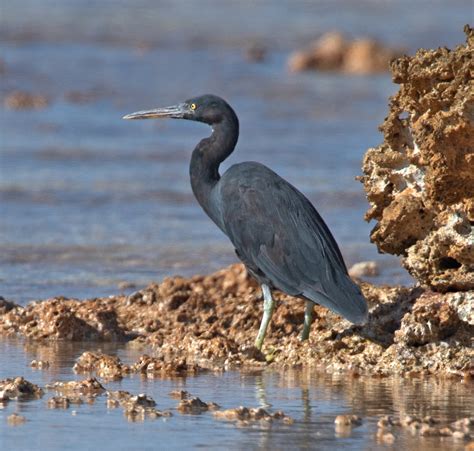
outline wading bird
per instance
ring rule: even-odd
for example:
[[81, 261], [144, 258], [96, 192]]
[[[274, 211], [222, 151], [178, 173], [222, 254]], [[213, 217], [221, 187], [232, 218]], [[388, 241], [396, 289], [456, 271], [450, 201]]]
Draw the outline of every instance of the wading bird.
[[203, 95], [173, 106], [128, 114], [123, 119], [175, 118], [202, 122], [212, 127], [212, 135], [199, 142], [192, 154], [190, 165], [190, 176], [193, 193], [204, 211], [228, 237], [234, 246], [237, 255], [245, 265], [248, 271], [261, 285], [264, 301], [264, 312], [255, 346], [261, 349], [274, 307], [271, 289], [277, 289], [290, 295], [306, 299], [306, 304], [302, 339], [308, 339], [315, 302], [341, 315], [353, 323], [363, 324], [367, 321], [368, 313], [366, 301], [359, 288], [350, 278], [337, 243], [321, 217], [307, 198], [293, 186], [267, 167], [257, 162], [244, 162], [231, 166], [221, 177], [218, 166], [234, 151], [239, 135], [239, 123], [236, 114], [227, 102], [214, 95]]

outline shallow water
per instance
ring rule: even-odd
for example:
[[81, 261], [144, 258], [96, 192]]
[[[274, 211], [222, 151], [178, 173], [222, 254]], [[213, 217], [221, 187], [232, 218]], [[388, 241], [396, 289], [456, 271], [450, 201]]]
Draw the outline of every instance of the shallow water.
[[[442, 421], [452, 421], [472, 414], [474, 399], [473, 384], [456, 381], [436, 381], [432, 379], [398, 379], [352, 378], [345, 375], [329, 375], [309, 370], [296, 370], [208, 373], [194, 377], [166, 379], [148, 379], [135, 375], [118, 382], [105, 382], [104, 386], [111, 390], [127, 390], [133, 393], [145, 393], [153, 398], [160, 410], [172, 410], [171, 418], [133, 422], [127, 421], [121, 408], [107, 409], [105, 395], [98, 397], [94, 404], [74, 405], [67, 409], [48, 409], [47, 400], [55, 394], [48, 390], [42, 399], [22, 402], [10, 401], [0, 412], [0, 442], [2, 449], [39, 449], [58, 450], [67, 448], [72, 450], [97, 449], [98, 443], [103, 450], [131, 449], [135, 447], [142, 449], [183, 449], [187, 448], [234, 449], [386, 449], [376, 440], [377, 422], [381, 415], [411, 414], [420, 416], [431, 415]], [[76, 358], [85, 350], [97, 350], [118, 355], [126, 363], [133, 363], [143, 352], [112, 344], [58, 344], [51, 346], [10, 341], [0, 341], [0, 354], [8, 366], [0, 366], [0, 380], [6, 377], [21, 374], [29, 380], [42, 386], [46, 383], [84, 378], [73, 373], [72, 367]], [[178, 401], [169, 397], [169, 391], [183, 389], [207, 402], [214, 401], [224, 408], [233, 408], [242, 405], [249, 407], [262, 407], [270, 411], [282, 410], [296, 421], [291, 425], [274, 423], [269, 429], [258, 424], [247, 427], [237, 427], [234, 423], [215, 419], [211, 412], [198, 415], [180, 414], [176, 409]], [[395, 432], [395, 449], [414, 449], [425, 450], [464, 449], [464, 443], [450, 439], [418, 438], [405, 431]], [[340, 414], [354, 414], [362, 417], [363, 424], [344, 435], [335, 431], [334, 417]], [[28, 421], [23, 425], [13, 427], [6, 424], [6, 417], [14, 412], [24, 415]], [[48, 359], [51, 365], [49, 369], [40, 371], [29, 368], [31, 359]]]

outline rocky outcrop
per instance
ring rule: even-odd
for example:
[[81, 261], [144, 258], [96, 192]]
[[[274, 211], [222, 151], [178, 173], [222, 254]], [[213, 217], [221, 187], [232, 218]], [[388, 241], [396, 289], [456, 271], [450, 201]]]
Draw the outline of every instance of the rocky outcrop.
[[360, 75], [387, 72], [389, 69], [389, 61], [403, 54], [400, 49], [394, 49], [386, 47], [372, 39], [366, 38], [349, 41], [340, 32], [330, 32], [325, 34], [319, 39], [313, 42], [308, 49], [297, 51], [290, 55], [288, 62], [289, 71], [295, 72], [311, 70], [336, 71]]
[[[474, 376], [472, 340], [474, 333], [474, 291], [441, 294], [418, 288], [379, 286], [361, 282], [361, 288], [370, 306], [370, 322], [363, 327], [353, 325], [322, 307], [316, 306], [310, 339], [304, 342], [299, 339], [304, 317], [304, 301], [275, 291], [276, 306], [262, 353], [253, 346], [262, 316], [261, 290], [241, 265], [235, 265], [210, 275], [187, 278], [175, 277], [166, 279], [160, 284], [154, 284], [130, 296], [120, 295], [82, 301], [62, 298], [31, 303], [26, 307], [14, 306], [0, 316], [0, 336], [21, 336], [32, 340], [103, 341], [130, 340], [135, 346], [150, 345], [155, 349], [153, 357], [144, 354], [135, 364], [125, 365], [117, 357], [87, 352], [79, 358], [74, 368], [79, 373], [91, 373], [112, 380], [136, 373], [150, 378], [198, 374], [205, 369], [278, 366], [315, 366], [331, 372], [349, 370], [355, 374], [418, 374], [455, 375], [469, 378]], [[64, 334], [62, 316], [68, 318], [68, 331]], [[113, 318], [113, 321], [97, 321], [102, 317]]]
[[439, 292], [474, 289], [474, 90], [473, 73], [474, 31], [466, 25], [467, 43], [454, 49], [420, 50], [412, 57], [403, 57], [391, 63], [394, 82], [400, 84], [399, 92], [390, 99], [388, 116], [380, 128], [384, 135], [384, 141], [380, 146], [368, 150], [364, 158], [362, 179], [370, 206], [365, 219], [378, 221], [371, 234], [371, 239], [381, 252], [403, 256], [404, 267], [423, 285]]

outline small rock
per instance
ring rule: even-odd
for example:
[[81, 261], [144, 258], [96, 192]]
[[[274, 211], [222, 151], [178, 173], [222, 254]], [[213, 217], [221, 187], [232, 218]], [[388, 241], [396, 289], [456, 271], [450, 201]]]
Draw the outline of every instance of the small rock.
[[15, 399], [25, 399], [38, 398], [42, 397], [44, 393], [42, 389], [38, 386], [28, 381], [22, 377], [18, 377], [14, 379], [5, 379], [0, 382], [0, 393], [2, 393], [2, 398]]
[[474, 418], [467, 417], [456, 421], [450, 425], [456, 430], [459, 430], [465, 432], [469, 432], [470, 429], [474, 427]]
[[365, 276], [368, 277], [374, 277], [379, 275], [379, 268], [378, 264], [374, 261], [362, 261], [364, 262], [359, 262], [353, 265], [348, 271], [350, 276], [354, 278], [361, 278]]
[[159, 417], [164, 417], [171, 416], [171, 413], [166, 411], [164, 412], [158, 410], [153, 407], [148, 407], [140, 405], [132, 405], [134, 406], [129, 406], [124, 410], [124, 414], [128, 420], [134, 422], [139, 421], [143, 421], [147, 418], [151, 419], [155, 419]]
[[48, 407], [51, 408], [62, 408], [64, 409], [69, 407], [70, 403], [69, 399], [67, 397], [63, 396], [54, 396], [48, 400]]
[[106, 394], [109, 399], [113, 399], [119, 401], [126, 401], [132, 397], [132, 394], [127, 391], [120, 390], [116, 391], [107, 391]]
[[105, 389], [96, 378], [90, 378], [82, 381], [57, 382], [47, 385], [47, 388], [56, 390], [61, 393], [75, 393], [91, 395], [101, 394]]
[[335, 419], [335, 424], [339, 426], [358, 426], [362, 424], [362, 418], [356, 415], [338, 415]]
[[10, 399], [7, 394], [5, 390], [1, 390], [0, 393], [0, 402], [8, 402]]
[[107, 399], [106, 404], [107, 408], [110, 409], [116, 408], [120, 406], [120, 404], [118, 400], [114, 399]]
[[283, 411], [277, 411], [272, 414], [262, 408], [250, 408], [239, 406], [241, 407], [214, 412], [214, 416], [219, 419], [236, 421], [238, 426], [248, 426], [251, 422], [258, 421], [270, 423], [274, 420], [281, 421], [286, 424], [293, 424], [293, 419], [285, 414]]
[[73, 368], [76, 373], [86, 373], [95, 372], [98, 376], [112, 380], [118, 380], [131, 371], [129, 366], [122, 363], [118, 357], [100, 353], [88, 352], [84, 352], [77, 360]]
[[15, 426], [23, 424], [26, 422], [26, 418], [24, 416], [14, 413], [7, 417], [7, 423], [12, 426]]
[[181, 413], [185, 413], [198, 414], [210, 410], [215, 410], [220, 407], [215, 403], [206, 403], [201, 400], [197, 397], [189, 399], [182, 399], [177, 408]]
[[128, 399], [125, 401], [125, 405], [129, 407], [141, 406], [146, 407], [153, 407], [157, 404], [156, 403], [153, 399], [145, 394], [141, 394], [133, 396], [132, 396]]
[[250, 43], [245, 50], [245, 57], [248, 61], [253, 62], [261, 62], [265, 60], [266, 55], [267, 51], [265, 47], [261, 44], [257, 43]]
[[393, 433], [389, 432], [382, 434], [381, 439], [382, 442], [388, 444], [393, 444], [395, 441], [395, 437]]
[[20, 91], [16, 91], [7, 95], [4, 101], [5, 107], [15, 110], [32, 109], [42, 109], [46, 107], [49, 102], [46, 96], [39, 94], [33, 94], [25, 92]]
[[14, 302], [6, 300], [4, 297], [0, 296], [0, 315], [3, 315], [13, 309], [18, 306], [14, 303]]
[[439, 431], [438, 429], [427, 424], [422, 424], [419, 430], [419, 434], [422, 436], [437, 436], [439, 435]]
[[371, 39], [360, 39], [352, 41], [347, 40], [340, 32], [331, 32], [324, 35], [318, 40], [313, 43], [308, 49], [295, 52], [291, 55], [288, 61], [288, 66], [290, 71], [294, 72], [312, 69], [321, 70], [340, 71], [355, 74], [368, 74], [388, 71], [389, 67], [389, 61], [402, 53], [400, 49], [393, 49], [386, 47]]
[[169, 395], [173, 398], [179, 399], [182, 400], [187, 399], [190, 397], [190, 393], [184, 390], [175, 390], [169, 393]]
[[411, 415], [405, 415], [403, 416], [402, 416], [400, 421], [402, 426], [405, 427], [407, 427], [411, 425], [411, 424], [415, 422], [419, 422], [419, 420], [418, 418]]
[[465, 440], [470, 438], [470, 434], [462, 431], [454, 431], [452, 435], [453, 439], [458, 440]]
[[43, 360], [32, 360], [30, 364], [31, 367], [33, 368], [40, 369], [44, 369], [49, 368], [50, 364], [49, 361]]

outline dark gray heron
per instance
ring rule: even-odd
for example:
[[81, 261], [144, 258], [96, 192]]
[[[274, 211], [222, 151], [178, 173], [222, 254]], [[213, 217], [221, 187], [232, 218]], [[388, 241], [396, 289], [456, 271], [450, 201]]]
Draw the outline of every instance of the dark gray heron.
[[218, 166], [234, 151], [239, 135], [239, 123], [236, 114], [227, 102], [214, 95], [202, 95], [174, 106], [127, 114], [124, 119], [176, 118], [202, 122], [212, 127], [212, 135], [199, 142], [192, 154], [190, 165], [190, 176], [192, 189], [197, 200], [206, 213], [234, 244], [236, 254], [245, 265], [248, 271], [261, 285], [264, 301], [264, 313], [255, 344], [256, 348], [261, 349], [274, 307], [272, 290], [277, 289], [290, 295], [306, 299], [306, 304], [302, 340], [309, 338], [314, 303], [318, 303], [341, 315], [353, 323], [365, 324], [368, 317], [367, 303], [359, 288], [350, 278], [338, 245], [323, 220], [309, 200], [293, 186], [267, 167], [257, 162], [245, 162], [233, 165], [221, 177]]

